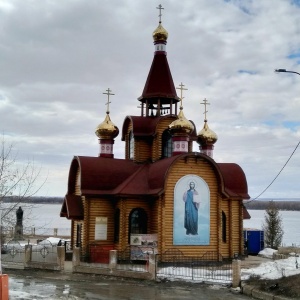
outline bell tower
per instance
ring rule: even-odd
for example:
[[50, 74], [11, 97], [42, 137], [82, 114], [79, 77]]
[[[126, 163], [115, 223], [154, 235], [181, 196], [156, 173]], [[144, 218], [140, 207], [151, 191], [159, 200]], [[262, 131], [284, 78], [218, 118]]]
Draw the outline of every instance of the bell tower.
[[177, 115], [177, 103], [179, 102], [171, 73], [167, 59], [166, 45], [168, 37], [168, 33], [162, 25], [161, 14], [163, 7], [160, 5], [156, 8], [159, 9], [159, 24], [153, 33], [153, 37], [155, 49], [154, 56], [150, 70], [142, 94], [138, 99], [141, 103], [141, 116], [151, 116], [153, 117], [171, 114]]

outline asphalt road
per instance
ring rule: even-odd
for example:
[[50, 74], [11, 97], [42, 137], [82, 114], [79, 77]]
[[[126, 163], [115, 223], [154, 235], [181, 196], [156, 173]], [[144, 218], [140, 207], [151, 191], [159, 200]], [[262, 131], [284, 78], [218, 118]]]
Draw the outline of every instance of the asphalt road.
[[137, 280], [133, 280], [95, 275], [77, 274], [38, 270], [6, 270], [5, 272], [9, 277], [9, 284], [10, 300], [22, 299], [25, 300], [33, 299], [37, 300], [42, 299], [49, 299], [53, 300], [60, 299], [80, 299], [127, 300], [142, 300], [146, 299], [161, 300], [165, 300], [169, 299], [176, 300], [197, 299], [202, 300], [236, 300], [249, 299], [248, 297], [240, 294], [232, 293], [228, 287], [217, 285], [211, 285], [194, 283], [172, 282], [157, 282]]

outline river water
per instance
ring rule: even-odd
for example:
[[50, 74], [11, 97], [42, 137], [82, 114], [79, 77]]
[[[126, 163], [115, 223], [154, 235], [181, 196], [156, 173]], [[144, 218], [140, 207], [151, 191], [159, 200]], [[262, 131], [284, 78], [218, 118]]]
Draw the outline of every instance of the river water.
[[[300, 217], [300, 211], [279, 211], [282, 219], [282, 225], [284, 232], [283, 240], [282, 242], [283, 246], [300, 245], [300, 231], [298, 230]], [[247, 210], [251, 216], [251, 220], [244, 220], [244, 228], [257, 229], [262, 229], [262, 225], [264, 221], [264, 217], [265, 211], [263, 210]]]
[[[60, 217], [61, 204], [37, 204], [33, 206], [25, 203], [22, 207], [24, 214], [24, 227], [27, 232], [35, 228], [35, 233], [38, 234], [49, 235], [49, 236], [53, 235], [53, 229], [57, 228], [58, 232], [58, 236], [63, 236], [70, 235], [70, 231], [71, 221], [64, 218]], [[284, 232], [283, 243], [286, 247], [293, 244], [300, 245], [300, 231], [294, 229], [298, 228], [300, 217], [300, 211], [281, 211], [282, 223]], [[251, 220], [244, 220], [244, 228], [258, 229], [262, 230], [262, 225], [264, 221], [265, 210], [248, 210], [251, 216]]]
[[[70, 236], [71, 220], [64, 218], [60, 217], [60, 213], [62, 205], [60, 204], [40, 204], [22, 203], [21, 205], [23, 212], [23, 230], [24, 234], [28, 234], [34, 231], [36, 235], [43, 235], [54, 236], [54, 228], [57, 229], [57, 236]], [[4, 203], [6, 206], [11, 204]]]

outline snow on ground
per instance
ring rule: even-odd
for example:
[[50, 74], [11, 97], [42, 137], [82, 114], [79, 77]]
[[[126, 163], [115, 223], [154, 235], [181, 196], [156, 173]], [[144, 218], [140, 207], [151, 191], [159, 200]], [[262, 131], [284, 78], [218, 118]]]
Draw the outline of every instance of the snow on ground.
[[273, 258], [273, 254], [278, 252], [279, 251], [270, 248], [266, 248], [264, 249], [261, 251], [260, 251], [258, 255], [262, 257], [271, 258]]
[[48, 238], [44, 240], [39, 243], [40, 244], [46, 243], [47, 241], [51, 243], [52, 245], [56, 245], [60, 242], [59, 241], [63, 240], [62, 238], [54, 237], [48, 237]]
[[[247, 280], [251, 276], [258, 276], [263, 279], [277, 279], [285, 276], [286, 277], [298, 274], [300, 274], [300, 258], [293, 253], [291, 253], [289, 258], [285, 259], [275, 260], [263, 263], [257, 267], [250, 269], [241, 269], [242, 280]], [[272, 258], [274, 253], [278, 251], [268, 248], [262, 250], [258, 255], [263, 257]]]

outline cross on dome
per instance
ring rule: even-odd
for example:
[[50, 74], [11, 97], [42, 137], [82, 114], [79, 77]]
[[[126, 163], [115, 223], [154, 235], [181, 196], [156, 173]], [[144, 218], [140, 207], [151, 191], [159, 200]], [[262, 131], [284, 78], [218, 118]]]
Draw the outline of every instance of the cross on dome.
[[162, 9], [164, 9], [161, 4], [157, 7], [155, 8], [159, 9], [160, 13], [159, 14], [159, 23], [161, 23], [161, 18], [162, 14], [161, 13]]
[[207, 108], [207, 105], [211, 105], [210, 104], [206, 98], [203, 100], [203, 103], [199, 103], [203, 105], [204, 105], [205, 109], [204, 108], [205, 122], [207, 119], [207, 112], [208, 112], [206, 108]]
[[183, 94], [183, 90], [188, 90], [188, 89], [183, 87], [186, 85], [183, 85], [182, 81], [179, 86], [180, 87], [177, 87], [175, 88], [180, 90], [180, 96], [181, 108], [182, 106], [182, 100], [184, 99]]
[[107, 102], [104, 104], [107, 105], [107, 109], [106, 113], [109, 114], [109, 105], [111, 102], [109, 101], [109, 97], [112, 95], [116, 95], [112, 93], [111, 94], [112, 90], [111, 91], [109, 87], [103, 94], [106, 94], [107, 96]]

